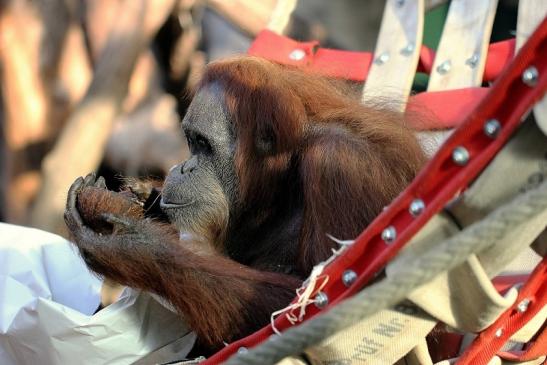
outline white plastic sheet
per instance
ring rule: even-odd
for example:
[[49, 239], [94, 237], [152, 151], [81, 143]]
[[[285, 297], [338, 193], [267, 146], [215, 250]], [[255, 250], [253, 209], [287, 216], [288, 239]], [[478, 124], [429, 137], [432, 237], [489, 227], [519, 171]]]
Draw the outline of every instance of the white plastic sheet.
[[127, 289], [119, 301], [93, 315], [99, 304], [101, 280], [91, 274], [69, 242], [58, 236], [42, 231], [0, 223], [0, 365], [31, 364], [56, 365], [75, 363], [82, 364], [105, 364], [160, 363], [184, 358], [194, 344], [195, 337], [180, 318], [147, 294]]

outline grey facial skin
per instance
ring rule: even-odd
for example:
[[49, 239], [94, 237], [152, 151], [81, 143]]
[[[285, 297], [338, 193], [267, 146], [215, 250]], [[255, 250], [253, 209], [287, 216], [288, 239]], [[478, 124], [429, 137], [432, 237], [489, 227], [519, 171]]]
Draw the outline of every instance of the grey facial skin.
[[[194, 98], [182, 123], [182, 127], [187, 138], [191, 155], [188, 160], [172, 168], [165, 181], [160, 205], [172, 224], [179, 230], [181, 237], [191, 236], [204, 238], [201, 242], [210, 242], [215, 250], [219, 251], [239, 262], [272, 271], [284, 271], [284, 267], [295, 260], [302, 211], [299, 203], [293, 203], [294, 199], [284, 195], [279, 198], [275, 208], [268, 208], [268, 220], [255, 222], [260, 206], [252, 206], [250, 211], [246, 211], [239, 200], [238, 179], [234, 166], [234, 155], [236, 147], [236, 133], [225, 106], [222, 87], [216, 83], [201, 89]], [[278, 262], [272, 262], [272, 257], [276, 257]], [[292, 248], [290, 252], [286, 252], [288, 247]]]
[[223, 240], [227, 228], [229, 217], [229, 212], [237, 200], [237, 183], [233, 159], [235, 138], [229, 118], [223, 102], [224, 98], [221, 87], [215, 83], [200, 90], [194, 98], [182, 123], [183, 130], [187, 138], [191, 156], [187, 161], [173, 167], [166, 178], [162, 194], [161, 207], [175, 226], [182, 232], [186, 231], [206, 236], [213, 242], [218, 243]]

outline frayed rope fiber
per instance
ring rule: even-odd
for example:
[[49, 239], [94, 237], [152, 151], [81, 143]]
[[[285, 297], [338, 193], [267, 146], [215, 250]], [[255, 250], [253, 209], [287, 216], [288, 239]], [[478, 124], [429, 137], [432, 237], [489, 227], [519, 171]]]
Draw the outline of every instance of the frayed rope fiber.
[[244, 353], [238, 354], [227, 361], [228, 365], [244, 364], [249, 365], [257, 365], [274, 364], [288, 356], [297, 354], [342, 330], [380, 311], [398, 303], [407, 297], [410, 292], [433, 279], [438, 275], [463, 263], [471, 254], [481, 252], [509, 233], [515, 227], [544, 212], [547, 208], [547, 180], [536, 188], [516, 197], [510, 202], [497, 209], [482, 220], [471, 225], [456, 235], [443, 241], [420, 256], [407, 259], [400, 265], [401, 269], [392, 276], [366, 288], [356, 295], [318, 316], [284, 332], [281, 336], [276, 336], [259, 346]]

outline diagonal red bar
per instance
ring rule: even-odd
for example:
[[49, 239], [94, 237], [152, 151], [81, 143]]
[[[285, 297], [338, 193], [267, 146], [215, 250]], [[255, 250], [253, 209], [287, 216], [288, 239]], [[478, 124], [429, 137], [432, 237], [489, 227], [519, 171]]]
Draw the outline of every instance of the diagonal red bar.
[[[441, 210], [445, 204], [473, 181], [503, 146], [519, 125], [521, 119], [544, 94], [547, 86], [547, 17], [530, 38], [513, 61], [503, 72], [487, 94], [473, 111], [469, 113], [462, 124], [452, 135], [407, 189], [383, 212], [378, 216], [356, 240], [354, 244], [331, 264], [325, 268], [324, 274], [329, 276], [330, 280], [323, 290], [331, 300], [327, 309], [356, 292], [368, 283], [386, 264], [430, 218]], [[274, 333], [269, 325], [254, 334], [231, 344], [202, 364], [218, 364], [229, 358], [241, 347], [252, 348], [268, 338]], [[467, 165], [461, 166], [452, 161], [452, 151], [459, 146], [464, 147], [469, 151], [470, 159]], [[494, 140], [483, 133], [484, 123], [493, 117], [501, 123], [500, 132]], [[422, 214], [416, 217], [411, 216], [408, 211], [409, 204], [416, 198], [423, 199], [426, 207]], [[397, 239], [388, 246], [381, 239], [381, 231], [388, 226], [394, 226], [398, 233]], [[538, 72], [537, 82], [531, 87], [522, 81], [522, 73], [532, 65]], [[358, 280], [348, 288], [342, 283], [341, 274], [349, 268], [358, 274]], [[292, 326], [283, 315], [275, 320], [276, 328], [283, 330]], [[306, 321], [325, 309], [319, 309], [312, 305], [307, 308]]]

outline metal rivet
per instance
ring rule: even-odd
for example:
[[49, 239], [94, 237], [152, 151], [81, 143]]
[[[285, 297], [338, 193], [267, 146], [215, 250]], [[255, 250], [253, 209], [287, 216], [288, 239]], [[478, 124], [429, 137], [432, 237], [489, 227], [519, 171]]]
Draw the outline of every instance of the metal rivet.
[[484, 125], [483, 130], [485, 134], [486, 135], [491, 138], [495, 138], [498, 134], [501, 129], [501, 125], [499, 121], [495, 119], [489, 119]]
[[405, 3], [405, 0], [396, 0], [396, 4], [398, 7], [402, 7]]
[[343, 284], [347, 287], [351, 286], [356, 280], [357, 279], [357, 275], [354, 271], [350, 270], [345, 270], [342, 276], [342, 278]]
[[442, 62], [436, 69], [439, 74], [446, 74], [450, 71], [451, 67], [451, 61], [449, 60], [445, 60], [447, 61]]
[[466, 60], [465, 64], [472, 68], [474, 68], [477, 66], [479, 59], [479, 55], [476, 53], [474, 53], [471, 57]]
[[412, 55], [413, 51], [414, 51], [415, 47], [414, 43], [408, 43], [405, 47], [400, 50], [400, 54], [405, 55], [403, 56], [408, 56]]
[[239, 349], [238, 347], [237, 353], [239, 354], [243, 354], [248, 352], [248, 349], [245, 347], [240, 347]]
[[452, 153], [452, 158], [454, 162], [458, 165], [463, 166], [467, 164], [469, 160], [469, 153], [467, 149], [463, 147], [459, 146], [454, 149]]
[[532, 302], [528, 299], [523, 299], [517, 306], [517, 310], [521, 313], [523, 313], [527, 311], [530, 303]]
[[419, 215], [423, 212], [425, 208], [425, 204], [423, 200], [419, 199], [416, 199], [412, 201], [409, 207], [409, 211], [411, 215], [415, 217]]
[[396, 231], [395, 227], [391, 226], [388, 227], [382, 231], [381, 237], [384, 242], [389, 243], [393, 242], [396, 238]]
[[318, 292], [314, 299], [314, 304], [319, 308], [324, 308], [328, 303], [328, 297], [326, 293], [322, 292]]
[[522, 79], [523, 83], [530, 87], [532, 87], [536, 86], [538, 81], [539, 73], [536, 67], [532, 66], [530, 66], [524, 71], [522, 75]]
[[503, 329], [499, 328], [501, 329], [498, 329], [495, 333], [495, 337], [500, 338], [503, 334]]
[[298, 61], [302, 60], [305, 56], [306, 54], [304, 50], [300, 49], [295, 49], [289, 54], [289, 58], [292, 60]]
[[374, 60], [374, 63], [378, 65], [382, 65], [388, 61], [390, 57], [389, 54], [390, 53], [385, 52], [381, 54]]

